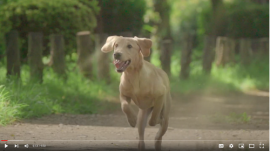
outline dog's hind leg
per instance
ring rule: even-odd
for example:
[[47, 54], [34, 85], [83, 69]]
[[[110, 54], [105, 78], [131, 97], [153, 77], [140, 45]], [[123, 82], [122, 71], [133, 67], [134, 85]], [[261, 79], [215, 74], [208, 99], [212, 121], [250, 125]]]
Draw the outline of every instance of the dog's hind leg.
[[130, 125], [130, 126], [135, 127], [136, 125], [137, 118], [136, 117], [135, 112], [131, 109], [130, 105], [131, 99], [127, 97], [120, 95], [121, 106], [122, 110], [125, 114], [127, 117], [128, 121]]
[[147, 122], [147, 119], [149, 115], [151, 112], [152, 108], [145, 110], [139, 109], [139, 111], [137, 120], [138, 126], [139, 140], [138, 149], [140, 150], [144, 150], [145, 148], [144, 137], [144, 133]]

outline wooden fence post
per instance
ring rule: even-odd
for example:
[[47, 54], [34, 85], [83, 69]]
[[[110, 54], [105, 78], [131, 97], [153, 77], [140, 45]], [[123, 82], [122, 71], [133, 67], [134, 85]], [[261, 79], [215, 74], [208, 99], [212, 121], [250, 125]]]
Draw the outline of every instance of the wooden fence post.
[[93, 70], [91, 56], [94, 52], [94, 43], [90, 36], [90, 32], [88, 31], [77, 32], [77, 46], [78, 60], [77, 64], [81, 73], [86, 77], [90, 79], [94, 78], [93, 77]]
[[266, 40], [264, 44], [265, 46], [265, 51], [268, 56], [269, 56], [269, 38], [265, 38]]
[[242, 64], [248, 64], [250, 61], [250, 57], [251, 57], [253, 53], [252, 54], [251, 43], [250, 39], [240, 39], [240, 55]]
[[206, 74], [210, 74], [211, 72], [212, 64], [214, 60], [215, 54], [216, 37], [212, 36], [206, 36], [204, 37], [204, 41], [203, 58], [203, 70]]
[[269, 55], [269, 38], [260, 38], [259, 40], [260, 50], [259, 48], [260, 52], [259, 53], [264, 56], [267, 55]]
[[216, 65], [218, 66], [223, 65], [223, 66], [228, 63], [232, 61], [234, 61], [235, 47], [236, 44], [234, 39], [232, 39], [224, 37], [218, 37], [216, 43]]
[[19, 35], [17, 31], [12, 31], [6, 34], [6, 48], [7, 66], [7, 77], [11, 76], [15, 76], [19, 78], [20, 76], [20, 58], [19, 41]]
[[191, 62], [191, 58], [192, 54], [193, 44], [192, 42], [193, 38], [191, 34], [187, 33], [184, 36], [183, 44], [183, 48], [181, 52], [181, 63], [180, 78], [183, 79], [187, 79], [189, 76], [190, 71], [190, 67], [189, 66]]
[[53, 68], [54, 72], [65, 79], [67, 79], [66, 70], [65, 58], [64, 45], [64, 39], [62, 35], [58, 34], [52, 34], [50, 37], [50, 41], [51, 45], [50, 54], [51, 55], [50, 58], [49, 66], [51, 66]]
[[237, 41], [236, 40], [232, 38], [228, 38], [227, 44], [228, 46], [227, 54], [228, 60], [228, 62], [232, 62], [235, 63], [236, 62], [235, 59], [235, 54], [237, 53], [235, 53]]
[[162, 69], [167, 73], [170, 78], [171, 75], [171, 65], [170, 67], [171, 62], [171, 58], [172, 44], [172, 40], [168, 39], [164, 39], [162, 42], [161, 51], [160, 57], [161, 65]]
[[43, 34], [38, 32], [30, 32], [28, 38], [28, 59], [30, 70], [30, 79], [33, 81], [37, 81], [41, 83], [42, 83], [43, 79], [43, 70], [44, 66], [42, 60], [42, 54], [43, 38]]
[[101, 49], [102, 47], [105, 43], [108, 36], [108, 34], [107, 34], [101, 33], [103, 34], [96, 34], [96, 44], [97, 60], [97, 75], [99, 80], [104, 80], [108, 83], [110, 83], [111, 80], [110, 75], [110, 62], [109, 55], [112, 53], [105, 53], [101, 52]]

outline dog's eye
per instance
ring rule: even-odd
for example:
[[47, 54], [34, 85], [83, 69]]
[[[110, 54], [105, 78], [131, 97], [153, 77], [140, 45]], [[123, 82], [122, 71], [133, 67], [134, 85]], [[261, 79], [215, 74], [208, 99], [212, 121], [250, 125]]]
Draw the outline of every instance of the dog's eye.
[[118, 44], [115, 44], [115, 47], [118, 47]]
[[129, 44], [129, 45], [126, 46], [129, 48], [129, 49], [133, 47]]

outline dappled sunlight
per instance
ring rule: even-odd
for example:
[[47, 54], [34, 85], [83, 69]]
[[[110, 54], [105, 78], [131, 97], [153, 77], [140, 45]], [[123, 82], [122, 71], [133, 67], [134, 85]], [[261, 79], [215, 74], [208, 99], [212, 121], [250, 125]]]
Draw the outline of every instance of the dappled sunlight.
[[244, 91], [245, 94], [258, 96], [269, 97], [269, 92], [257, 90], [250, 90], [248, 91]]

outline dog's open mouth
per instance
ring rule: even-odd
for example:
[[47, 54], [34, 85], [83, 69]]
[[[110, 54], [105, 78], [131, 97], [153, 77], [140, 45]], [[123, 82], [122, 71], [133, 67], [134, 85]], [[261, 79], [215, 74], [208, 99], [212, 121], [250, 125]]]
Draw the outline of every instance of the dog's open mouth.
[[127, 68], [131, 61], [131, 60], [122, 61], [118, 60], [114, 60], [114, 64], [116, 68], [117, 73], [118, 72], [122, 72]]

